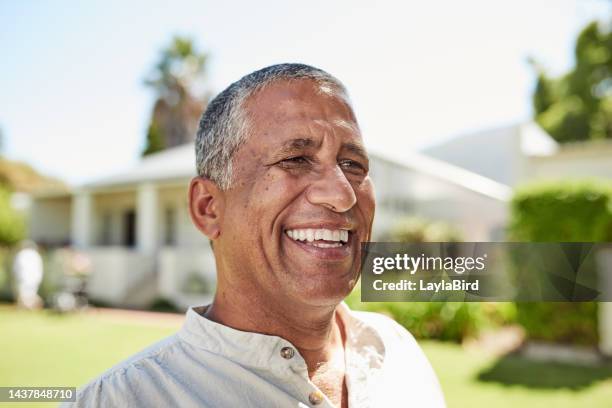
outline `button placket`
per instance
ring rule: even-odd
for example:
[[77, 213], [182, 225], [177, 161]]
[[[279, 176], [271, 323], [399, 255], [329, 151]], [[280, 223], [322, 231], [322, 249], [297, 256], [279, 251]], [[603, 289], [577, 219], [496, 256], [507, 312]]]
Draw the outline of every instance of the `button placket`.
[[298, 374], [300, 378], [307, 381], [309, 390], [305, 390], [308, 392], [307, 396], [310, 406], [321, 406], [325, 399], [325, 397], [321, 391], [316, 388], [308, 379], [308, 375], [307, 368], [304, 361], [300, 358], [296, 358], [297, 352], [295, 348], [291, 346], [282, 346], [278, 352], [281, 357], [286, 360], [294, 360], [288, 367], [293, 373]]

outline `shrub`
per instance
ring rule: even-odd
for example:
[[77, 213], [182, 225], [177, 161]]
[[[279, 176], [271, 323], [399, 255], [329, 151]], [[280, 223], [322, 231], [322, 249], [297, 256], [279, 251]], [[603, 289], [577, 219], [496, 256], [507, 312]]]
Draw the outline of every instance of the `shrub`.
[[[533, 184], [517, 190], [511, 202], [511, 214], [509, 228], [509, 236], [516, 241], [539, 242], [591, 242], [612, 241], [612, 187], [609, 183], [594, 181], [581, 182], [550, 182]], [[517, 303], [517, 320], [525, 329], [528, 338], [540, 340], [589, 345], [596, 345], [598, 341], [597, 310], [597, 303]]]
[[22, 216], [13, 209], [10, 202], [10, 191], [5, 188], [0, 186], [0, 244], [10, 246], [24, 239], [26, 233], [25, 222]]
[[[361, 302], [360, 291], [357, 287], [346, 300], [347, 304], [353, 309], [382, 313], [391, 317], [411, 332], [416, 338], [425, 339], [435, 339], [459, 342], [470, 337], [476, 337], [482, 330], [499, 326], [514, 321], [515, 315], [515, 309], [513, 303], [475, 303], [453, 302]], [[415, 217], [410, 217], [398, 221], [396, 225], [382, 239], [387, 241], [412, 243], [419, 242], [458, 242], [462, 239], [460, 232], [448, 223]]]
[[585, 182], [551, 182], [531, 184], [517, 190], [511, 202], [510, 235], [513, 240], [532, 242], [599, 242], [612, 241], [612, 184], [594, 181]]
[[14, 298], [12, 286], [11, 259], [10, 254], [10, 250], [4, 247], [0, 247], [0, 302], [13, 302]]
[[391, 242], [457, 242], [461, 240], [461, 235], [459, 231], [448, 223], [440, 221], [433, 221], [418, 217], [407, 217], [398, 221], [394, 227], [383, 236], [383, 240]]
[[418, 339], [436, 339], [448, 341], [460, 342], [468, 338], [476, 337], [484, 330], [497, 327], [514, 322], [516, 311], [513, 303], [504, 303], [482, 302], [475, 303], [457, 302], [361, 302], [359, 287], [345, 300], [351, 309], [382, 313], [391, 317], [408, 330]]
[[155, 298], [149, 307], [148, 310], [159, 312], [175, 313], [182, 312], [175, 304], [175, 303], [168, 299], [163, 297]]

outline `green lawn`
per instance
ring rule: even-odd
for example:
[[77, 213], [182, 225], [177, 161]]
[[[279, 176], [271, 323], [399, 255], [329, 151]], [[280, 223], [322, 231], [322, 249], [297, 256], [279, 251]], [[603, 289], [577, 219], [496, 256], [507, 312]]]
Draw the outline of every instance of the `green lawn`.
[[[56, 315], [46, 312], [37, 312], [17, 311], [0, 306], [0, 386], [80, 386], [103, 371], [147, 345], [176, 331], [174, 328], [116, 323], [103, 319], [77, 315]], [[52, 406], [58, 403], [29, 404], [17, 403], [11, 406], [24, 408], [28, 406]], [[0, 403], [0, 407], [12, 405]]]
[[509, 356], [501, 358], [490, 357], [474, 351], [467, 351], [457, 345], [429, 341], [421, 343], [439, 377], [449, 407], [518, 407], [575, 408], [582, 407], [595, 408], [612, 407], [612, 363], [599, 367], [576, 366], [567, 364], [534, 362], [517, 356]]
[[[0, 386], [79, 386], [112, 365], [147, 345], [176, 331], [173, 327], [156, 327], [149, 324], [136, 325], [110, 321], [90, 316], [58, 316], [45, 312], [28, 313], [0, 306]], [[612, 365], [596, 368], [554, 364], [535, 363], [516, 357], [497, 359], [478, 353], [468, 352], [457, 345], [427, 341], [422, 344], [440, 378], [449, 407], [552, 407], [556, 408], [573, 407], [612, 407]], [[50, 406], [57, 405], [48, 403], [37, 406]], [[24, 408], [24, 404], [12, 404]], [[1, 408], [9, 405], [0, 403]]]

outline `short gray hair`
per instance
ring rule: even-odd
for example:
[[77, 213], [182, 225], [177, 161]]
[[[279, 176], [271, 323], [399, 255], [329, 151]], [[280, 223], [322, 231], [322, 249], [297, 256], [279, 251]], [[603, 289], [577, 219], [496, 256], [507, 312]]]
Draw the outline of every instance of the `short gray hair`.
[[251, 73], [233, 83], [219, 94], [212, 100], [203, 114], [200, 121], [195, 143], [196, 155], [196, 167], [198, 175], [208, 178], [213, 181], [223, 190], [230, 188], [232, 183], [232, 159], [233, 155], [240, 145], [245, 141], [248, 134], [248, 123], [244, 107], [245, 101], [254, 94], [273, 82], [283, 80], [310, 79], [319, 85], [322, 92], [341, 95], [350, 104], [345, 87], [340, 81], [325, 71], [305, 64], [286, 63], [267, 67]]

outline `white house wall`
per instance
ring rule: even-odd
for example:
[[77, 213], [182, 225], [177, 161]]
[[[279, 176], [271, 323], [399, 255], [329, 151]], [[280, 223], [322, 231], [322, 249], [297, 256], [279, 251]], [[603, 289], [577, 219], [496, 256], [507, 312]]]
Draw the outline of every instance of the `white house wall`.
[[441, 178], [418, 172], [386, 160], [374, 159], [371, 164], [372, 176], [375, 188], [377, 207], [374, 225], [374, 239], [393, 227], [400, 217], [411, 216], [418, 216], [436, 221], [446, 221], [460, 231], [464, 240], [481, 241], [500, 239], [500, 233], [506, 223], [507, 213], [507, 203], [447, 181]]
[[430, 156], [466, 169], [506, 185], [513, 186], [522, 177], [522, 157], [520, 135], [520, 126], [516, 125], [457, 137], [435, 146], [423, 150], [424, 153]]
[[[215, 285], [216, 279], [216, 269], [214, 255], [210, 246], [207, 244], [199, 247], [191, 248], [173, 248], [165, 247], [159, 252], [158, 261], [159, 272], [158, 291], [161, 296], [167, 299], [171, 299], [179, 307], [186, 308], [191, 305], [204, 303], [212, 299], [212, 289]], [[211, 289], [211, 293], [205, 294], [188, 294], [184, 293], [186, 283], [192, 274], [196, 274], [210, 284]]]
[[573, 179], [598, 178], [612, 178], [612, 143], [601, 142], [597, 143], [583, 144], [581, 143], [565, 146], [557, 153], [551, 156], [535, 157], [530, 157], [528, 164], [529, 168], [530, 180]]
[[132, 294], [142, 286], [155, 280], [153, 269], [154, 258], [134, 251], [119, 247], [112, 247], [104, 248], [98, 247], [85, 250], [84, 253], [91, 259], [92, 265], [91, 275], [87, 287], [88, 293], [94, 299], [116, 305], [144, 306], [152, 299], [146, 299], [145, 304], [138, 304], [131, 299]]
[[71, 218], [72, 204], [70, 195], [61, 197], [39, 198], [33, 200], [30, 208], [29, 233], [29, 237], [36, 242], [48, 245], [64, 245], [70, 241], [71, 227]]
[[190, 247], [208, 244], [208, 240], [193, 224], [189, 216], [187, 198], [189, 180], [185, 180], [183, 185], [170, 186], [164, 187], [159, 190], [159, 198], [160, 202], [159, 207], [159, 243], [160, 247], [166, 246], [165, 238], [167, 233], [166, 228], [167, 224], [165, 218], [167, 209], [172, 208], [175, 212], [176, 242], [174, 246], [179, 247]]

